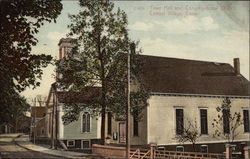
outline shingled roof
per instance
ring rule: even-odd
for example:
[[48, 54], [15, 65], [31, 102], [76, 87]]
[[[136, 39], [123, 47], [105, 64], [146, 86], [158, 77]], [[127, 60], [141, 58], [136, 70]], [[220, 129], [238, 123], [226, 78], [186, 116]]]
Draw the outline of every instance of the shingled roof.
[[[244, 96], [249, 96], [249, 81], [244, 77], [240, 74], [236, 74], [234, 68], [230, 64], [226, 63], [222, 63], [202, 61], [191, 60], [174, 58], [151, 56], [143, 55], [139, 55], [139, 60], [143, 63], [140, 77], [142, 82], [146, 88], [149, 92], [160, 93], [171, 93], [190, 94], [221, 95]], [[81, 92], [57, 92], [59, 103], [63, 103], [73, 101], [79, 103], [91, 104], [100, 101], [101, 87], [88, 87]]]
[[139, 55], [139, 59], [143, 62], [143, 65], [141, 73], [142, 81], [146, 87], [150, 92], [169, 93], [197, 94], [222, 95], [249, 96], [248, 88], [249, 81], [240, 74], [237, 75], [234, 71], [234, 68], [230, 64], [224, 63], [220, 63], [201, 61], [190, 60], [173, 58], [162, 57]]
[[71, 102], [76, 103], [80, 103], [89, 104], [98, 103], [100, 101], [101, 87], [87, 87], [81, 92], [75, 92], [59, 91], [57, 92], [58, 100], [59, 103], [69, 103]]
[[38, 107], [31, 107], [31, 117], [35, 117], [34, 116], [37, 118], [41, 118], [45, 116], [46, 112], [46, 107], [42, 107], [40, 106]]

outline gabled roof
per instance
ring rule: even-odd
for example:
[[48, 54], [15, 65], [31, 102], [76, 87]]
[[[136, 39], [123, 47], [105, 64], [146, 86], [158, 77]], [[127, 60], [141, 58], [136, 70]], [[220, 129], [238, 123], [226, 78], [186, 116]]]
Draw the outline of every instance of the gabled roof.
[[46, 112], [46, 107], [40, 107], [42, 106], [37, 107], [33, 107], [35, 106], [31, 107], [31, 117], [35, 117], [34, 116], [37, 118], [41, 118], [45, 116]]
[[248, 89], [249, 81], [241, 75], [237, 75], [234, 73], [234, 69], [230, 64], [224, 63], [220, 63], [201, 61], [190, 60], [173, 58], [162, 57], [139, 55], [139, 59], [143, 62], [143, 66], [141, 72], [142, 83], [146, 86], [147, 90], [151, 92], [168, 93], [198, 94], [221, 95], [249, 96]]
[[[142, 55], [137, 56], [142, 63], [142, 70], [140, 71], [140, 75], [141, 81], [146, 88], [149, 92], [160, 93], [169, 93], [192, 94], [215, 95], [249, 96], [249, 81], [240, 74], [238, 75], [234, 72], [234, 68], [229, 64], [225, 63], [221, 63], [202, 61], [172, 58]], [[97, 103], [100, 101], [101, 87], [87, 87], [81, 92], [76, 92], [58, 91], [57, 94], [59, 103], [65, 103], [71, 101], [78, 103], [82, 103], [86, 104]], [[49, 107], [49, 101], [51, 97], [52, 90], [51, 88], [47, 104]]]
[[57, 92], [58, 100], [59, 103], [70, 103], [68, 102], [80, 103], [89, 104], [98, 103], [100, 99], [101, 89], [101, 87], [87, 87], [81, 92], [75, 92], [59, 91]]

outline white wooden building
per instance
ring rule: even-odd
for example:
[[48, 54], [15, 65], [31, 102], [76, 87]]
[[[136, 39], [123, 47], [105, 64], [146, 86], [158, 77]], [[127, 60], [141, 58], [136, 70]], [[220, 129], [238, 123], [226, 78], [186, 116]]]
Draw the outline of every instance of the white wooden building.
[[[240, 112], [244, 123], [236, 130], [239, 134], [234, 140], [237, 145], [242, 145], [249, 141], [249, 96], [248, 89], [249, 81], [239, 73], [240, 69], [239, 59], [234, 59], [234, 67], [226, 63], [219, 63], [171, 58], [148, 56], [140, 55], [140, 59], [144, 62], [142, 73], [143, 82], [150, 94], [148, 101], [148, 106], [143, 112], [143, 119], [139, 122], [135, 121], [131, 117], [131, 141], [132, 145], [144, 145], [154, 143], [159, 146], [163, 146], [171, 150], [182, 149], [186, 151], [191, 151], [191, 143], [181, 143], [175, 138], [182, 130], [182, 125], [186, 126], [188, 121], [195, 122], [200, 135], [196, 143], [198, 151], [221, 152], [225, 150], [224, 144], [228, 141], [223, 136], [219, 137], [214, 137], [215, 128], [212, 127], [213, 119], [217, 118], [218, 113], [215, 109], [221, 105], [223, 100], [227, 97], [231, 100], [232, 104], [230, 112]], [[118, 140], [113, 140], [114, 143], [121, 143], [125, 141], [125, 125], [124, 121], [113, 121], [112, 126], [112, 135], [118, 136]], [[222, 123], [220, 131], [224, 132]], [[181, 121], [181, 124], [176, 121]]]
[[[139, 59], [143, 64], [140, 77], [144, 85], [150, 94], [148, 101], [148, 107], [143, 110], [143, 118], [139, 121], [135, 121], [131, 116], [131, 128], [130, 132], [132, 145], [146, 145], [151, 143], [155, 143], [159, 146], [163, 146], [171, 150], [182, 149], [186, 151], [190, 151], [190, 143], [179, 143], [175, 137], [183, 130], [182, 125], [186, 125], [187, 121], [196, 121], [200, 136], [197, 141], [197, 149], [202, 151], [215, 152], [220, 152], [224, 151], [224, 144], [228, 141], [222, 137], [214, 137], [214, 129], [212, 126], [212, 122], [218, 115], [216, 108], [221, 105], [223, 99], [227, 97], [231, 99], [232, 105], [231, 112], [240, 112], [244, 120], [244, 124], [239, 127], [239, 135], [234, 140], [237, 145], [246, 144], [250, 137], [249, 118], [249, 81], [240, 74], [240, 63], [238, 58], [234, 59], [234, 67], [226, 63], [222, 63], [181, 59], [173, 58], [139, 55]], [[94, 123], [90, 122], [90, 127], [94, 129], [90, 133], [95, 133], [94, 137], [81, 134], [71, 136], [68, 139], [65, 134], [66, 128], [68, 132], [76, 131], [80, 133], [83, 122], [80, 116], [79, 121], [72, 123], [70, 127], [63, 126], [61, 117], [59, 120], [59, 138], [66, 141], [71, 140], [83, 140], [100, 139], [100, 117]], [[106, 136], [110, 136], [112, 144], [124, 144], [126, 140], [126, 125], [125, 121], [118, 121], [114, 120], [114, 115], [108, 112], [106, 122]], [[71, 47], [67, 42], [73, 39], [62, 39], [59, 44], [60, 48], [60, 58], [67, 56], [67, 52]], [[133, 85], [132, 88], [137, 86]]]

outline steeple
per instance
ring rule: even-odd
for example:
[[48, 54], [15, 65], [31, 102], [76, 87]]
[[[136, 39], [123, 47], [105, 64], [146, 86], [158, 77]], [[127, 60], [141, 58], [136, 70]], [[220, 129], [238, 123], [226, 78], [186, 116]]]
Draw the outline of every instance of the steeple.
[[74, 43], [76, 40], [72, 38], [61, 38], [58, 44], [59, 48], [59, 60], [63, 59], [64, 57], [67, 58], [67, 54], [72, 48], [73, 46], [74, 48]]

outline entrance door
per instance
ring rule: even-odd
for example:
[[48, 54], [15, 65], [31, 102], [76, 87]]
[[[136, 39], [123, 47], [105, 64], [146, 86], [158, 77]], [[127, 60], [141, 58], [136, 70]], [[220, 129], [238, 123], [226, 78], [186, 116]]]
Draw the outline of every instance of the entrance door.
[[119, 125], [119, 142], [121, 143], [125, 143], [126, 141], [126, 123], [124, 122], [120, 122]]

